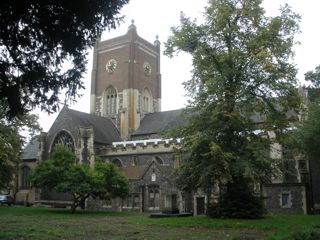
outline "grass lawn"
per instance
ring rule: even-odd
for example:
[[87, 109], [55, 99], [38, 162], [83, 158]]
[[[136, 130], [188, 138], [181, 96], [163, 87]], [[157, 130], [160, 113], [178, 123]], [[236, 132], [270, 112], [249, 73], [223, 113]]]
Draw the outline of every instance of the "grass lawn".
[[180, 218], [163, 218], [159, 219], [149, 218], [148, 215], [132, 212], [87, 211], [82, 211], [78, 210], [76, 214], [70, 214], [68, 209], [61, 209], [30, 207], [14, 207], [0, 206], [0, 239], [181, 239], [244, 240], [268, 239], [269, 240], [283, 240], [292, 239], [292, 233], [301, 230], [306, 230], [311, 228], [316, 225], [320, 226], [320, 216], [269, 216], [263, 219], [257, 220], [241, 220], [227, 219], [223, 220], [211, 219], [203, 216]]

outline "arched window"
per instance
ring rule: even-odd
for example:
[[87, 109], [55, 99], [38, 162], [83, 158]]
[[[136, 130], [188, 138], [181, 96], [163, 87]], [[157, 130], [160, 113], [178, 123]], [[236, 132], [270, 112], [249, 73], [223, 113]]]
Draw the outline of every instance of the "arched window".
[[113, 159], [112, 159], [111, 163], [112, 162], [114, 165], [118, 167], [122, 167], [123, 166], [121, 160], [117, 158]]
[[152, 97], [150, 92], [148, 88], [146, 88], [143, 90], [142, 97], [142, 111], [145, 112], [151, 112], [152, 110]]
[[30, 168], [27, 166], [23, 166], [21, 170], [21, 188], [25, 189], [29, 189], [31, 186], [29, 179]]
[[159, 157], [157, 156], [156, 155], [155, 160], [158, 164], [163, 165], [164, 164], [162, 159]]
[[150, 186], [148, 187], [149, 193], [149, 207], [153, 209], [156, 209], [160, 207], [160, 199], [159, 186]]
[[105, 104], [105, 109], [106, 115], [113, 115], [117, 113], [117, 92], [115, 88], [111, 86], [107, 88], [105, 92], [105, 100], [104, 98]]
[[52, 151], [51, 151], [52, 153], [56, 145], [60, 145], [68, 148], [73, 151], [75, 150], [74, 142], [71, 136], [68, 132], [64, 131], [62, 131], [58, 133], [53, 142], [52, 147]]

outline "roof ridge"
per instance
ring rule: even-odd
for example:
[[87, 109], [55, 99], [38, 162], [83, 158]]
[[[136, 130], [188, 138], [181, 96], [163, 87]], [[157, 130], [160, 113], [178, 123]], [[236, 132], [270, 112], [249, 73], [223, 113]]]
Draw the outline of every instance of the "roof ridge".
[[113, 123], [112, 119], [108, 117], [102, 116], [97, 115], [95, 114], [84, 112], [77, 110], [69, 108], [66, 108], [70, 111], [73, 112], [78, 113], [92, 117], [103, 119], [105, 119], [112, 122]]
[[169, 110], [163, 111], [155, 112], [151, 112], [144, 114], [147, 115], [158, 114], [172, 112], [182, 111], [185, 109], [183, 108], [179, 109]]

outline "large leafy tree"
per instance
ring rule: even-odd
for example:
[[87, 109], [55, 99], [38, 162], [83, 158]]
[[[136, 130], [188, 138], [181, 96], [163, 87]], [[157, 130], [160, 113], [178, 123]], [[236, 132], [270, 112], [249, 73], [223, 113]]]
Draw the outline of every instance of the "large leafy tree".
[[[289, 125], [288, 111], [299, 109], [299, 100], [296, 88], [296, 70], [292, 60], [294, 53], [291, 47], [295, 44], [294, 35], [299, 32], [299, 16], [291, 11], [288, 5], [280, 8], [280, 15], [275, 17], [266, 17], [264, 10], [261, 6], [262, 0], [210, 0], [204, 12], [205, 22], [201, 25], [181, 14], [180, 26], [172, 28], [172, 34], [167, 41], [165, 53], [171, 57], [181, 51], [191, 54], [193, 61], [193, 74], [191, 79], [185, 82], [185, 87], [190, 97], [189, 107], [186, 111], [187, 124], [176, 131], [173, 135], [183, 138], [186, 156], [178, 173], [178, 183], [181, 189], [188, 190], [202, 188], [209, 194], [213, 186], [221, 186], [221, 204], [225, 203], [225, 208], [232, 207], [232, 211], [219, 210], [216, 215], [234, 217], [246, 217], [254, 213], [244, 211], [243, 207], [252, 208], [252, 205], [244, 203], [242, 199], [253, 199], [253, 195], [251, 183], [260, 181], [272, 172], [277, 163], [267, 154], [273, 141], [280, 141], [284, 131]], [[260, 203], [257, 203], [257, 216], [262, 213]], [[268, 133], [275, 133], [276, 138], [268, 138]], [[230, 206], [230, 196], [237, 197]]]
[[87, 49], [92, 46], [105, 28], [115, 28], [121, 19], [119, 11], [129, 0], [80, 0], [76, 2], [60, 0], [32, 0], [28, 1], [8, 0], [1, 1], [0, 16], [0, 99], [2, 105], [8, 106], [6, 114], [11, 117], [23, 114], [38, 106], [50, 112], [56, 110], [60, 101], [59, 94], [62, 89], [66, 89], [65, 100], [73, 100], [77, 95], [77, 90], [83, 88], [82, 76], [85, 71]]
[[22, 134], [28, 132], [30, 136], [34, 136], [40, 131], [40, 127], [37, 120], [38, 120], [37, 116], [28, 114], [20, 118], [15, 118], [8, 121], [5, 110], [2, 108], [0, 108], [0, 190], [13, 190], [14, 194], [16, 193], [17, 189], [17, 181], [20, 159], [20, 155], [26, 139]]
[[98, 161], [92, 169], [89, 165], [76, 163], [76, 155], [67, 148], [58, 145], [55, 149], [51, 160], [41, 161], [33, 171], [30, 176], [30, 179], [33, 185], [38, 188], [44, 188], [58, 192], [72, 194], [73, 198], [73, 202], [71, 208], [71, 212], [74, 213], [77, 207], [84, 205], [86, 199], [90, 196], [95, 197], [99, 197], [102, 199], [108, 199], [116, 197], [126, 197], [129, 191], [128, 182], [126, 177], [119, 172], [113, 164], [100, 161]]

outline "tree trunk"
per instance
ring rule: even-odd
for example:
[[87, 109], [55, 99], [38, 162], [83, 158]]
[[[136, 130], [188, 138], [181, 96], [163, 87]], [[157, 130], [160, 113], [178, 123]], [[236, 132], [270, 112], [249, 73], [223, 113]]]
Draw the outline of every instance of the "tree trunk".
[[79, 205], [79, 196], [78, 198], [74, 192], [73, 195], [73, 200], [74, 198], [72, 205], [71, 204], [71, 209], [70, 209], [72, 214], [74, 214], [76, 210], [76, 209]]

